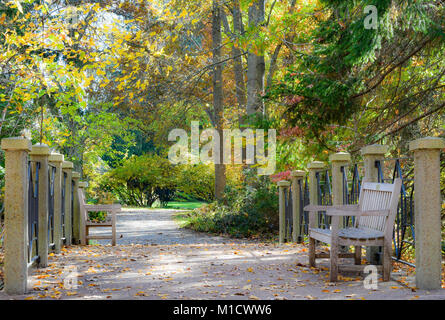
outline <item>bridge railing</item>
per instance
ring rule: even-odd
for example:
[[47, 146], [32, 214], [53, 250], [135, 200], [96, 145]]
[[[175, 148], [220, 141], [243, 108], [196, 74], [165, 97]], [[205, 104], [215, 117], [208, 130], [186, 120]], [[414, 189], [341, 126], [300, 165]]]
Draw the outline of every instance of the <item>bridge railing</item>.
[[4, 269], [5, 280], [4, 287], [7, 294], [24, 294], [27, 290], [27, 283], [28, 269], [34, 267], [47, 267], [49, 252], [60, 253], [61, 247], [79, 243], [79, 224], [73, 221], [80, 221], [78, 207], [74, 205], [78, 198], [78, 180], [81, 176], [73, 170], [73, 162], [64, 161], [64, 156], [56, 153], [51, 153], [48, 146], [40, 144], [32, 146], [29, 140], [21, 138], [7, 138], [2, 140], [2, 148], [5, 153], [5, 188], [4, 211], [4, 240]]

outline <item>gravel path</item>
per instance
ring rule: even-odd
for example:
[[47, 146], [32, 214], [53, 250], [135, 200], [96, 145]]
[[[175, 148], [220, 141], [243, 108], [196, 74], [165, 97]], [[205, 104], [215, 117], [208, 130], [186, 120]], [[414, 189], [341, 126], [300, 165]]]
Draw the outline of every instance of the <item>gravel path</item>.
[[36, 300], [69, 299], [92, 300], [123, 299], [173, 299], [177, 300], [194, 299], [233, 299], [269, 300], [300, 299], [307, 300], [320, 299], [333, 300], [340, 299], [359, 300], [382, 299], [445, 299], [445, 290], [425, 291], [410, 288], [409, 277], [398, 274], [404, 283], [393, 281], [378, 284], [378, 290], [369, 290], [364, 288], [362, 276], [341, 276], [339, 283], [328, 283], [328, 260], [321, 260], [316, 268], [308, 268], [307, 263], [307, 248], [300, 244], [287, 244], [265, 243], [216, 237], [181, 229], [171, 220], [175, 210], [127, 210], [118, 217], [117, 231], [124, 236], [118, 240], [117, 247], [111, 247], [107, 241], [105, 245], [75, 246], [64, 248], [60, 254], [49, 256], [49, 268], [32, 270], [29, 279], [29, 294], [22, 296], [7, 296], [0, 291], [0, 299], [31, 299]]
[[[117, 245], [144, 244], [144, 245], [151, 244], [163, 245], [184, 244], [217, 243], [225, 242], [224, 238], [211, 236], [203, 233], [198, 233], [185, 229], [180, 229], [177, 224], [173, 220], [173, 216], [180, 211], [176, 210], [165, 209], [157, 210], [134, 209], [125, 208], [123, 212], [117, 215], [117, 222], [116, 226], [117, 238]], [[109, 229], [93, 228], [91, 234], [104, 234], [109, 233]], [[107, 240], [95, 241], [101, 245], [105, 245], [111, 242]]]

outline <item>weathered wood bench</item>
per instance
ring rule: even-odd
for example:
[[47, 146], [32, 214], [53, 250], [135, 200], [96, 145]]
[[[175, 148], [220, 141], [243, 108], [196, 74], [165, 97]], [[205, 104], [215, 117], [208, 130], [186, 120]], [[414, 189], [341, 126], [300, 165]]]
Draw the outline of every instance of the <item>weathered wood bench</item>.
[[[396, 178], [394, 184], [374, 183], [363, 183], [360, 193], [358, 205], [328, 206], [318, 206], [310, 205], [305, 207], [304, 210], [309, 211], [309, 266], [315, 267], [316, 258], [330, 258], [330, 281], [337, 281], [339, 268], [338, 262], [338, 258], [342, 257], [346, 258], [351, 257], [355, 258], [355, 265], [361, 265], [361, 246], [379, 246], [383, 247], [383, 281], [389, 281], [392, 263], [392, 238], [394, 225], [401, 189], [401, 179]], [[320, 211], [325, 211], [327, 215], [332, 217], [330, 229], [322, 229], [316, 227], [316, 213]], [[315, 254], [315, 248], [316, 240], [330, 244], [330, 251], [329, 255], [323, 254]], [[339, 228], [340, 220], [342, 216], [355, 216], [355, 223], [354, 227], [346, 228]], [[355, 253], [339, 253], [339, 246], [355, 246]]]
[[[81, 226], [82, 230], [81, 235], [81, 244], [84, 245], [88, 244], [88, 240], [93, 239], [110, 239], [112, 242], [112, 246], [116, 246], [116, 213], [121, 212], [121, 205], [117, 204], [105, 205], [90, 205], [85, 203], [85, 196], [83, 190], [79, 190], [78, 197], [79, 195], [79, 202], [81, 221]], [[90, 235], [89, 231], [91, 227], [92, 228], [96, 228], [99, 227], [111, 227], [111, 235]], [[91, 221], [89, 218], [89, 212], [107, 212], [107, 216], [105, 221]]]

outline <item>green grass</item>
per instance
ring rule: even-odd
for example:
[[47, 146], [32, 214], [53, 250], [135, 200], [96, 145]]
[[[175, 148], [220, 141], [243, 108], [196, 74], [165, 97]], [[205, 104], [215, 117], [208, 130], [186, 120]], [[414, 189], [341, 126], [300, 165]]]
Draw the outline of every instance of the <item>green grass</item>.
[[171, 201], [173, 202], [169, 202], [167, 206], [164, 208], [171, 209], [178, 209], [189, 210], [193, 210], [200, 207], [206, 203], [197, 201], [193, 202], [187, 202]]
[[175, 214], [174, 214], [173, 218], [180, 228], [185, 228], [189, 227], [190, 223], [190, 211], [182, 211], [184, 212], [179, 212]]

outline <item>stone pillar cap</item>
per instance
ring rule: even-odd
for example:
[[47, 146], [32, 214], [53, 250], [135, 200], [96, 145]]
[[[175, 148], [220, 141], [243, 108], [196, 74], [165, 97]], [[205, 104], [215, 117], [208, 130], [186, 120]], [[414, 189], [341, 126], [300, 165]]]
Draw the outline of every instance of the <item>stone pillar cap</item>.
[[435, 137], [426, 137], [424, 138], [418, 139], [411, 142], [410, 141], [409, 147], [410, 151], [413, 151], [423, 149], [441, 149], [445, 148], [445, 140], [441, 138]]
[[50, 149], [46, 144], [41, 144], [40, 143], [33, 145], [32, 148], [30, 155], [35, 156], [47, 156], [51, 154]]
[[351, 161], [351, 157], [350, 153], [344, 152], [340, 152], [338, 153], [332, 154], [329, 156], [329, 160], [332, 162], [349, 162]]
[[314, 161], [310, 163], [307, 166], [308, 169], [324, 169], [325, 167], [325, 163], [320, 161]]
[[78, 185], [79, 187], [80, 188], [84, 188], [88, 187], [88, 183], [86, 182], [81, 181], [81, 183], [80, 181]]
[[300, 178], [301, 178], [305, 177], [306, 173], [305, 171], [300, 170], [296, 170], [291, 172], [291, 177]]
[[31, 151], [32, 145], [30, 140], [22, 137], [13, 137], [9, 138], [6, 138], [2, 139], [1, 144], [1, 148], [6, 151], [7, 150], [20, 150]]
[[64, 155], [57, 153], [51, 153], [49, 156], [49, 161], [52, 162], [63, 162], [64, 160]]
[[74, 167], [73, 163], [70, 161], [63, 161], [62, 166], [63, 169], [73, 169]]
[[281, 181], [280, 181], [277, 183], [278, 187], [289, 187], [291, 184], [289, 181], [283, 180]]
[[73, 171], [72, 174], [72, 179], [80, 179], [80, 173], [78, 172]]
[[390, 148], [386, 145], [383, 145], [376, 144], [372, 145], [366, 146], [361, 149], [361, 153], [363, 156], [366, 155], [384, 155], [388, 152], [388, 148]]

